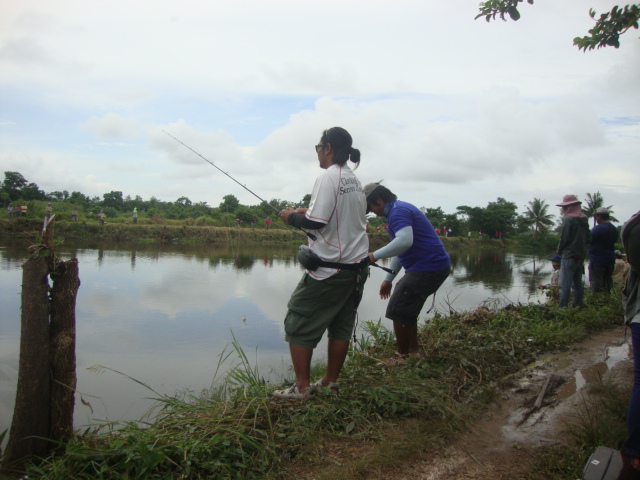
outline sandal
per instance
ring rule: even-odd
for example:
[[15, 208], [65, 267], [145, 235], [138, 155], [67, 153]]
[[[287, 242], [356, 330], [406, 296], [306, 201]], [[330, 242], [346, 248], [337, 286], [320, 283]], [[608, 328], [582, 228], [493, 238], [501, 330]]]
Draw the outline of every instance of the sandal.
[[326, 384], [324, 384], [322, 379], [321, 379], [311, 385], [313, 387], [319, 389], [320, 393], [323, 389], [327, 389], [332, 393], [339, 393], [339, 384], [334, 382], [330, 382]]
[[281, 390], [277, 390], [271, 395], [276, 398], [287, 399], [292, 399], [303, 400], [311, 398], [316, 392], [315, 386], [309, 386], [302, 394], [296, 384], [294, 384], [289, 388]]

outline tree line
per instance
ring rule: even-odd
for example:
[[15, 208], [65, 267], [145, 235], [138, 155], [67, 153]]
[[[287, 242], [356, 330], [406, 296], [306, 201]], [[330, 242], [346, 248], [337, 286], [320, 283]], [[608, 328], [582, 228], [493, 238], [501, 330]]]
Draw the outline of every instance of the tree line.
[[[288, 207], [307, 207], [312, 195], [307, 194], [297, 202], [274, 198], [265, 203], [254, 205], [244, 205], [232, 194], [225, 195], [217, 207], [211, 206], [206, 202], [194, 202], [184, 195], [173, 201], [164, 201], [152, 196], [148, 201], [139, 196], [123, 195], [123, 191], [110, 191], [100, 196], [90, 197], [78, 191], [68, 192], [67, 190], [47, 192], [40, 189], [37, 184], [28, 181], [18, 172], [4, 171], [4, 180], [0, 186], [0, 198], [4, 206], [27, 203], [31, 215], [44, 215], [46, 203], [52, 203], [55, 214], [62, 220], [71, 220], [71, 209], [78, 208], [80, 220], [93, 220], [102, 211], [108, 219], [124, 221], [130, 217], [135, 207], [141, 221], [183, 220], [197, 225], [227, 226], [236, 225], [236, 218], [246, 226], [254, 222], [261, 222], [267, 218], [277, 219], [276, 212]], [[497, 201], [489, 202], [485, 207], [462, 205], [457, 207], [456, 212], [446, 213], [439, 207], [420, 207], [437, 230], [446, 228], [450, 236], [471, 236], [476, 239], [481, 233], [487, 237], [493, 237], [500, 233], [503, 238], [519, 234], [542, 235], [556, 231], [560, 225], [560, 217], [550, 213], [551, 205], [542, 199], [536, 198], [530, 201], [523, 212], [519, 214], [517, 204], [498, 196]], [[586, 193], [583, 202], [583, 211], [589, 218], [593, 218], [596, 210], [605, 205], [601, 193]], [[373, 217], [368, 219], [371, 227], [384, 226], [384, 218]]]

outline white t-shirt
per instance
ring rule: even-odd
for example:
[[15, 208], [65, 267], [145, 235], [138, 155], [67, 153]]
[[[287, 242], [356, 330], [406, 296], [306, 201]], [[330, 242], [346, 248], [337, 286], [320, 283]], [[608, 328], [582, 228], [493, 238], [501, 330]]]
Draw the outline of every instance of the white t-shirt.
[[[309, 207], [305, 215], [308, 219], [327, 224], [322, 229], [310, 231], [318, 238], [314, 241], [309, 238], [309, 248], [322, 259], [326, 261], [344, 263], [356, 263], [362, 259], [368, 254], [369, 242], [366, 233], [366, 199], [361, 184], [348, 165], [341, 166], [334, 163], [316, 179]], [[338, 270], [324, 267], [320, 267], [314, 272], [307, 270], [307, 273], [317, 280], [322, 280], [336, 274]]]

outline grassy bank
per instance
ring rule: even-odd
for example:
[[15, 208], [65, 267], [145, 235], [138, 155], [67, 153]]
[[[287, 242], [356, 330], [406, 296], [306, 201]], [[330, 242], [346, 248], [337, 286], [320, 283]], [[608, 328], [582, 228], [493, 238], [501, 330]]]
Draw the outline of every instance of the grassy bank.
[[[29, 465], [30, 478], [57, 479], [235, 479], [316, 478], [336, 480], [362, 478], [401, 467], [408, 459], [416, 460], [425, 453], [439, 448], [467, 427], [479, 413], [487, 409], [510, 380], [506, 378], [543, 354], [563, 349], [599, 331], [621, 323], [621, 299], [613, 294], [581, 309], [561, 309], [546, 305], [513, 305], [499, 309], [486, 305], [475, 311], [437, 317], [420, 326], [421, 352], [403, 365], [387, 366], [384, 362], [395, 350], [392, 334], [376, 322], [367, 322], [368, 337], [355, 343], [340, 380], [342, 389], [338, 396], [326, 391], [309, 401], [274, 401], [270, 395], [277, 386], [264, 383], [258, 367], [250, 364], [242, 351], [233, 345], [220, 357], [220, 363], [233, 362], [235, 366], [210, 391], [170, 398], [148, 390], [162, 404], [162, 411], [152, 423], [135, 422], [105, 425], [79, 434], [67, 447], [66, 454]], [[314, 367], [314, 380], [322, 375], [322, 366]], [[569, 460], [582, 465], [587, 458], [580, 457]], [[591, 446], [576, 450], [589, 453]]]
[[[134, 224], [121, 222], [102, 225], [96, 222], [81, 222], [77, 223], [62, 221], [55, 223], [55, 237], [59, 240], [74, 240], [120, 242], [147, 242], [193, 244], [202, 244], [228, 242], [272, 244], [294, 243], [301, 244], [306, 242], [306, 237], [301, 231], [274, 226], [267, 230], [257, 227], [253, 229], [248, 226], [240, 227], [223, 227], [195, 225], [191, 222], [176, 220], [164, 220], [159, 223], [150, 222]], [[0, 219], [0, 238], [14, 239], [18, 238], [35, 239], [43, 227], [40, 220], [19, 218], [19, 219]], [[445, 237], [441, 238], [448, 249], [455, 249], [465, 247], [489, 246], [499, 248], [516, 245], [516, 240], [470, 239], [463, 237]], [[370, 248], [375, 249], [388, 243], [389, 238], [386, 232], [369, 232]]]

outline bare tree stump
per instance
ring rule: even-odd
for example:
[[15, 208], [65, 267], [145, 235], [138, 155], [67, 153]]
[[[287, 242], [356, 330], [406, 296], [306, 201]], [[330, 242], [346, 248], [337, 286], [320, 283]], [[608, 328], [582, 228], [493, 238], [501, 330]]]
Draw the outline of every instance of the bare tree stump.
[[50, 351], [51, 355], [51, 420], [50, 439], [65, 443], [70, 439], [73, 429], [73, 415], [75, 403], [76, 373], [76, 358], [75, 354], [76, 336], [75, 310], [77, 293], [80, 285], [78, 274], [78, 262], [76, 258], [65, 262], [58, 262], [55, 272], [52, 272], [53, 286], [51, 293]]
[[14, 412], [9, 439], [3, 461], [3, 470], [20, 466], [26, 457], [33, 455], [44, 456], [48, 453], [50, 446], [48, 441], [50, 420], [50, 410], [49, 406], [50, 388], [49, 331], [48, 266], [44, 257], [40, 256], [27, 260], [23, 266], [23, 280], [21, 298], [22, 303], [19, 372]]
[[[76, 341], [75, 312], [77, 292], [80, 284], [77, 258], [64, 262], [55, 258], [53, 237], [54, 215], [45, 221], [42, 233], [42, 243], [31, 247], [32, 255], [23, 266], [22, 303], [20, 354], [16, 400], [9, 439], [1, 467], [2, 471], [18, 471], [30, 457], [47, 457], [54, 449], [63, 450], [73, 431], [73, 415], [75, 404], [76, 372], [75, 345]], [[49, 289], [48, 276], [53, 280], [53, 288]]]

